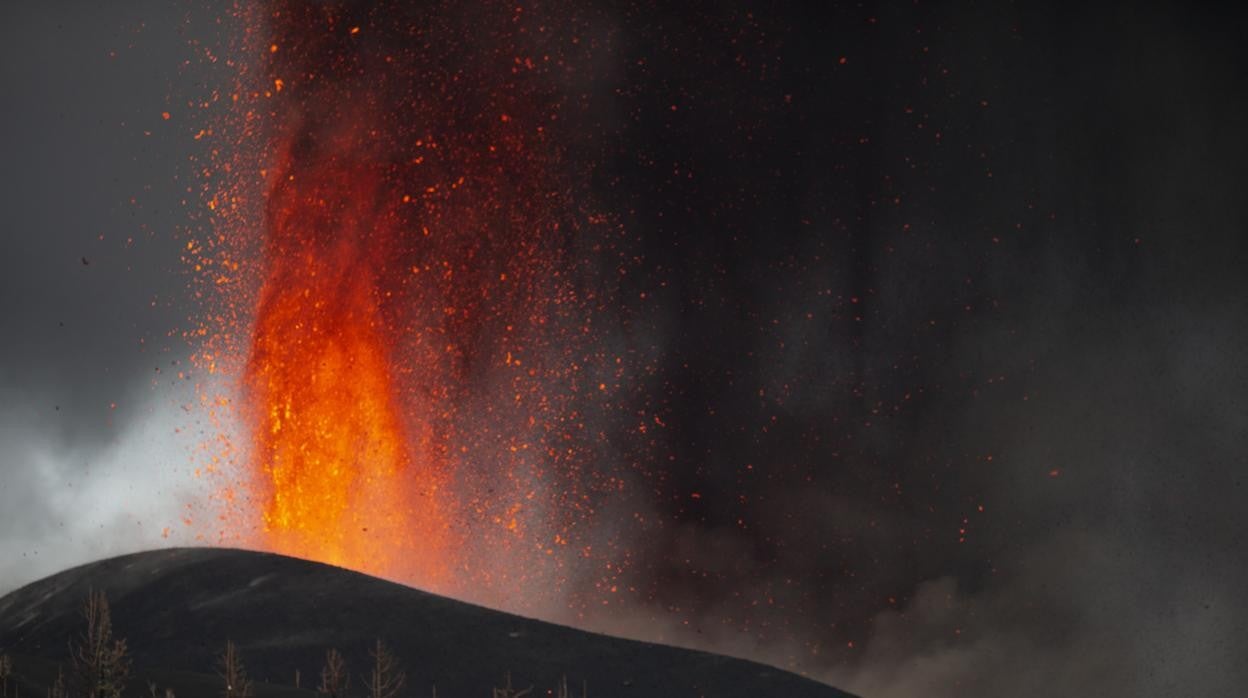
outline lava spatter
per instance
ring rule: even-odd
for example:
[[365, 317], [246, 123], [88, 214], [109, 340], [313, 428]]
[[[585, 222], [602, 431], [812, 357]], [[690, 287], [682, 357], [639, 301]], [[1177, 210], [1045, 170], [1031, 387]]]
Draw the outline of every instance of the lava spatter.
[[388, 231], [395, 224], [382, 203], [381, 180], [374, 165], [346, 163], [346, 153], [290, 155], [276, 172], [269, 200], [269, 273], [262, 294], [247, 375], [255, 433], [254, 456], [268, 482], [263, 519], [270, 543], [278, 551], [355, 568], [391, 573], [397, 559], [418, 566], [431, 581], [444, 572], [443, 533], [447, 528], [437, 505], [442, 476], [436, 462], [417, 459], [400, 417], [387, 334], [379, 300], [378, 256], [386, 253]]
[[[560, 506], [581, 454], [567, 424], [584, 364], [586, 302], [571, 291], [572, 267], [563, 251], [582, 219], [557, 134], [566, 101], [556, 83], [576, 62], [551, 51], [552, 26], [519, 8], [488, 5], [470, 17], [452, 4], [277, 2], [257, 18], [268, 33], [249, 37], [264, 67], [237, 101], [249, 124], [264, 186], [263, 251], [250, 345], [246, 350], [241, 409], [250, 432], [250, 489], [260, 520], [262, 546], [458, 594], [495, 587], [512, 594], [517, 586], [539, 578], [568, 536], [559, 520], [582, 515]], [[245, 239], [256, 231], [236, 228], [230, 234]]]

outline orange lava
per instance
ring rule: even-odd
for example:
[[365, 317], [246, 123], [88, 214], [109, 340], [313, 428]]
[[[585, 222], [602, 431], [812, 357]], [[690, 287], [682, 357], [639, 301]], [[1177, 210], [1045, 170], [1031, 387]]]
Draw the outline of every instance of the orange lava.
[[435, 582], [446, 570], [444, 546], [445, 517], [437, 502], [444, 478], [430, 460], [414, 452], [421, 442], [406, 433], [395, 391], [376, 276], [390, 223], [377, 201], [380, 179], [366, 166], [341, 165], [337, 156], [326, 155], [322, 164], [287, 165], [277, 172], [268, 196], [269, 270], [261, 297], [247, 379], [255, 428], [253, 454], [264, 477], [264, 530], [271, 550], [386, 576], [416, 573], [426, 583]]
[[620, 479], [590, 465], [610, 446], [592, 418], [616, 408], [611, 396], [624, 374], [623, 358], [596, 343], [595, 311], [608, 307], [616, 277], [601, 283], [581, 255], [611, 254], [620, 231], [580, 200], [590, 169], [570, 169], [568, 153], [595, 150], [573, 137], [594, 123], [585, 97], [569, 91], [597, 44], [580, 38], [595, 25], [557, 5], [545, 10], [486, 2], [467, 12], [453, 2], [277, 0], [240, 9], [241, 42], [234, 89], [213, 96], [230, 117], [216, 133], [226, 142], [202, 167], [204, 194], [215, 234], [191, 241], [187, 253], [209, 307], [197, 363], [228, 381], [238, 400], [212, 398], [247, 442], [221, 455], [223, 486], [220, 540], [329, 563], [462, 597], [512, 604], [555, 588], [566, 578], [565, 558], [595, 550], [587, 522], [606, 493], [619, 497]]

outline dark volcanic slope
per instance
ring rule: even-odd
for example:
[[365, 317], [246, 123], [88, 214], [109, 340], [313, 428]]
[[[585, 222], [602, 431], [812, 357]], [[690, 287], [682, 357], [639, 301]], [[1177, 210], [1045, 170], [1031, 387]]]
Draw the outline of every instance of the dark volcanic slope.
[[438, 695], [456, 698], [488, 695], [505, 670], [512, 672], [516, 686], [536, 685], [532, 696], [544, 695], [564, 673], [574, 687], [587, 680], [591, 698], [676, 696], [829, 698], [848, 694], [768, 666], [710, 654], [608, 637], [478, 607], [334, 567], [269, 554], [219, 549], [171, 549], [125, 556], [74, 568], [27, 586], [0, 600], [0, 646], [37, 664], [41, 660], [63, 661], [67, 640], [80, 630], [80, 607], [90, 587], [107, 591], [112, 605], [115, 633], [129, 642], [138, 673], [159, 671], [182, 698], [203, 692], [191, 684], [178, 691], [178, 677], [190, 684], [213, 672], [216, 656], [228, 637], [240, 646], [252, 679], [293, 687], [296, 669], [301, 672], [303, 688], [314, 686], [327, 647], [337, 647], [346, 655], [355, 687], [367, 673], [367, 646], [376, 637], [384, 638], [401, 660], [408, 675], [408, 696], [425, 696], [436, 683]]

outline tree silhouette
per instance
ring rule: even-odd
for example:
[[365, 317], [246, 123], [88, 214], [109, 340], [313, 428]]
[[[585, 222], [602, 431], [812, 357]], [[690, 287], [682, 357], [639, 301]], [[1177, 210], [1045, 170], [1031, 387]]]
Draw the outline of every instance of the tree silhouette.
[[505, 685], [501, 688], [493, 688], [493, 698], [521, 698], [532, 691], [533, 686], [520, 690], [513, 688], [512, 683], [511, 671], [505, 672]]
[[72, 668], [72, 689], [77, 698], [120, 698], [130, 671], [130, 661], [125, 640], [113, 638], [109, 604], [105, 592], [90, 591], [82, 612], [87, 626], [77, 641], [71, 641], [69, 646]]
[[7, 698], [8, 690], [8, 681], [12, 674], [12, 664], [11, 657], [6, 653], [0, 653], [0, 696]]
[[[562, 675], [556, 691], [556, 698], [573, 698], [569, 688], [566, 674]], [[587, 681], [582, 681], [582, 698], [587, 698]]]
[[395, 660], [381, 640], [377, 639], [374, 647], [369, 653], [373, 660], [373, 666], [368, 683], [369, 698], [397, 698], [398, 693], [405, 683], [405, 672], [399, 669]]
[[65, 679], [62, 667], [58, 664], [56, 677], [52, 685], [47, 692], [47, 698], [67, 698], [67, 692]]
[[326, 660], [321, 672], [321, 682], [317, 690], [321, 694], [330, 698], [346, 698], [347, 691], [349, 686], [349, 676], [344, 659], [339, 651], [331, 648], [326, 653]]
[[252, 698], [252, 685], [246, 675], [246, 671], [236, 645], [231, 641], [227, 640], [226, 647], [218, 662], [218, 673], [224, 682], [223, 698]]

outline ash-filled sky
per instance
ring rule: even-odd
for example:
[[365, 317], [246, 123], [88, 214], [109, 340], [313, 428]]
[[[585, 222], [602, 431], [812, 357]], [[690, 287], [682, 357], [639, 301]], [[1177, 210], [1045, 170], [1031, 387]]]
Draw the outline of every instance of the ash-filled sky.
[[[621, 530], [635, 516], [663, 522], [630, 545], [629, 599], [576, 621], [593, 628], [738, 654], [797, 669], [865, 696], [1235, 696], [1248, 679], [1241, 635], [1248, 621], [1245, 488], [1248, 283], [1248, 144], [1242, 14], [1162, 3], [1060, 9], [1045, 3], [811, 3], [811, 7], [723, 2], [697, 7], [598, 3], [593, 26], [614, 46], [584, 85], [597, 140], [572, 156], [592, 163], [594, 197], [623, 224], [630, 274], [616, 280], [616, 257], [587, 265], [614, 286], [618, 305], [600, 316], [598, 341], [644, 367], [628, 390], [634, 411], [663, 423], [638, 436], [635, 417], [596, 416], [620, 462], [638, 464], [634, 480], [661, 484], [642, 510], [602, 507], [596, 525]], [[228, 74], [224, 62], [204, 62], [203, 48], [229, 45], [219, 6], [154, 3], [8, 3], [0, 10], [3, 160], [0, 319], [0, 593], [74, 563], [145, 547], [196, 542], [181, 519], [209, 495], [191, 456], [209, 430], [196, 410], [186, 331], [197, 313], [181, 251], [197, 205], [190, 156], [204, 153], [184, 106]]]

